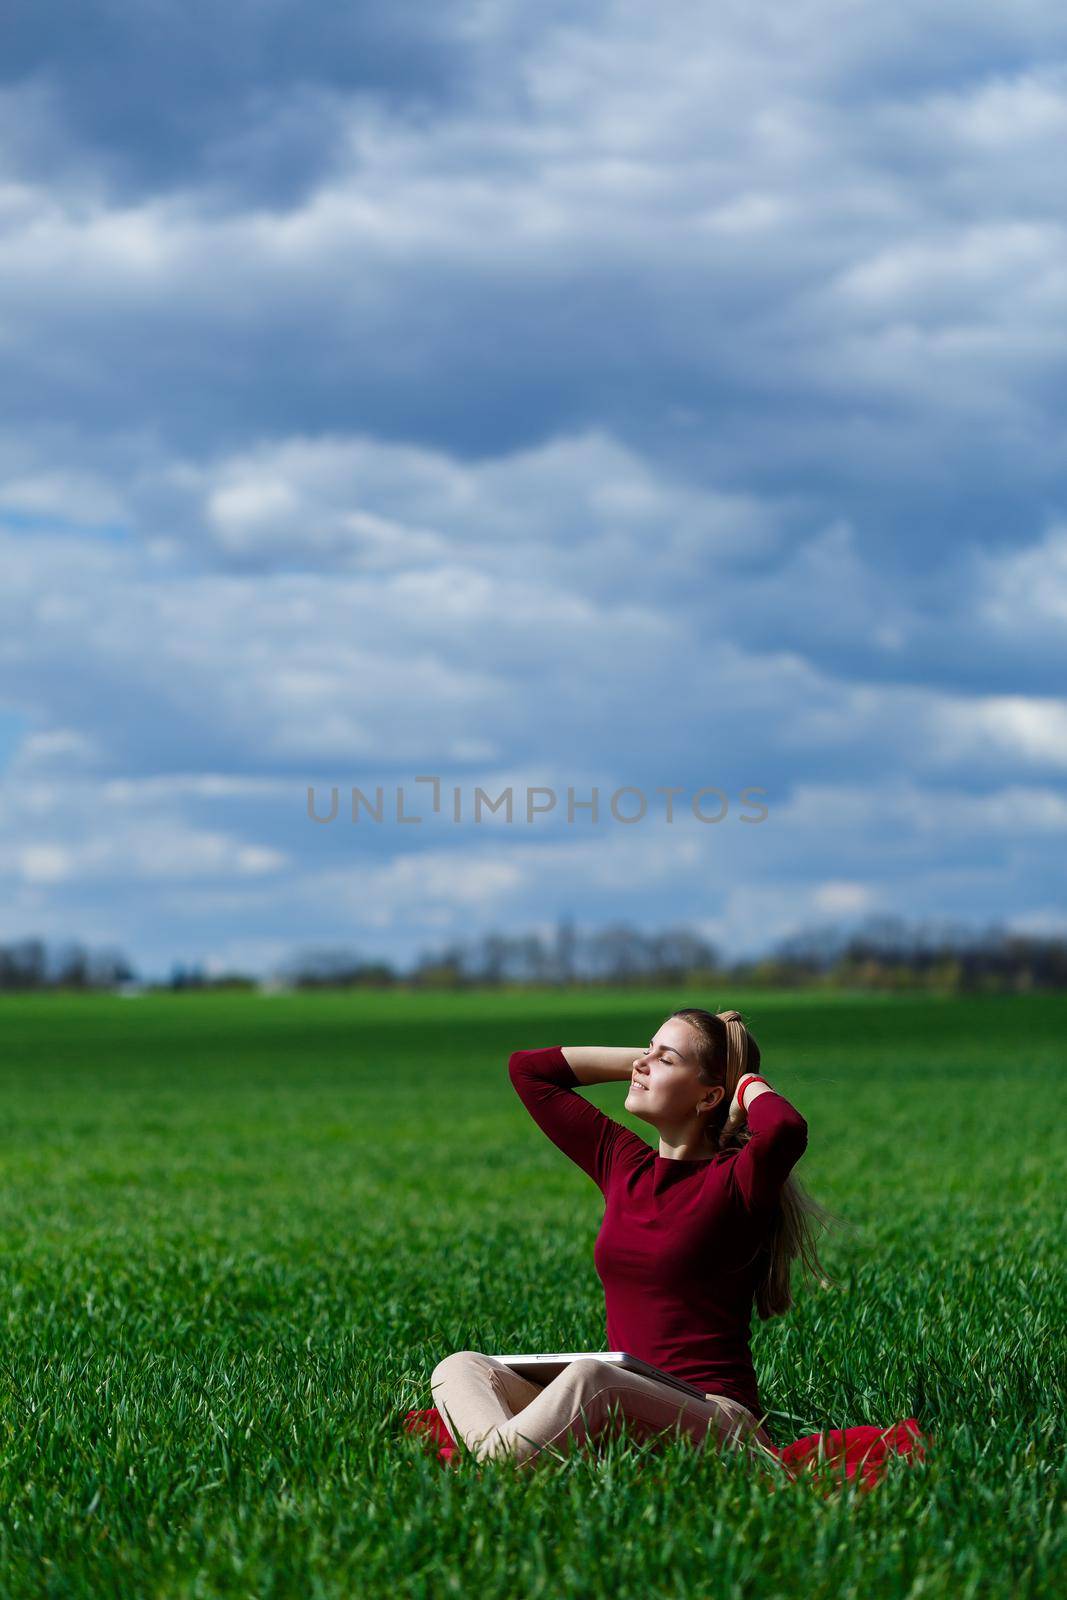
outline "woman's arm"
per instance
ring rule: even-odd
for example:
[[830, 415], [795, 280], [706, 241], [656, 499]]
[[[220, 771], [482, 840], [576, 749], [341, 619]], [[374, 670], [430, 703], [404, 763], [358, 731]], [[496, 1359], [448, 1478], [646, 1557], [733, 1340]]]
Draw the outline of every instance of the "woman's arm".
[[626, 1081], [632, 1077], [633, 1062], [644, 1054], [647, 1047], [561, 1046], [562, 1051], [580, 1084], [585, 1085], [611, 1081]]
[[808, 1133], [806, 1120], [786, 1098], [768, 1084], [752, 1082], [745, 1091], [743, 1112], [738, 1106], [735, 1094], [727, 1124], [728, 1129], [736, 1114], [748, 1124], [750, 1137], [738, 1152], [731, 1165], [732, 1181], [746, 1209], [755, 1212], [766, 1212], [777, 1202], [783, 1185], [807, 1146]]
[[[509, 1075], [516, 1092], [543, 1132], [605, 1192], [614, 1162], [623, 1149], [635, 1155], [647, 1154], [648, 1146], [639, 1136], [610, 1118], [576, 1092], [576, 1085], [586, 1081], [578, 1076], [560, 1046], [513, 1052], [509, 1059]], [[579, 1054], [588, 1049], [595, 1055], [603, 1054], [595, 1047], [571, 1047]], [[613, 1078], [621, 1076], [618, 1061], [609, 1064]]]
[[[742, 1073], [734, 1092], [725, 1128], [730, 1131], [744, 1124], [748, 1110], [759, 1095], [770, 1092], [775, 1093], [772, 1086], [760, 1075], [757, 1079], [746, 1073]], [[748, 1080], [744, 1095], [744, 1110], [739, 1099], [738, 1089]]]

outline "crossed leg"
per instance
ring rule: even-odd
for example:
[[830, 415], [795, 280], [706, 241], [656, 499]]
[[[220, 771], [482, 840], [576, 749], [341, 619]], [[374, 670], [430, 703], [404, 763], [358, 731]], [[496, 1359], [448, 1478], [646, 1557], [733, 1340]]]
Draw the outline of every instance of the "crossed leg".
[[726, 1396], [708, 1395], [702, 1402], [645, 1376], [587, 1356], [571, 1362], [544, 1388], [532, 1384], [494, 1357], [466, 1349], [446, 1356], [435, 1368], [430, 1381], [435, 1404], [454, 1439], [463, 1441], [478, 1460], [511, 1458], [516, 1465], [537, 1465], [612, 1429], [625, 1417], [636, 1436], [643, 1439], [675, 1430], [688, 1433], [701, 1448], [711, 1439], [720, 1446], [743, 1447], [750, 1434], [770, 1444], [757, 1419], [744, 1405]]

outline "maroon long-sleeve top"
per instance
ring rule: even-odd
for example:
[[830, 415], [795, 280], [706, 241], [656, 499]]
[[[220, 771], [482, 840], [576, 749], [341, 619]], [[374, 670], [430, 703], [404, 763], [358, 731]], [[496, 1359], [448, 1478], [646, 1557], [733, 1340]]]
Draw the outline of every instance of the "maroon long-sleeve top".
[[769, 1262], [768, 1235], [782, 1186], [807, 1145], [807, 1121], [778, 1091], [763, 1092], [748, 1105], [746, 1119], [751, 1136], [743, 1147], [694, 1160], [663, 1157], [638, 1135], [607, 1116], [576, 1091], [579, 1081], [559, 1046], [514, 1052], [509, 1059], [509, 1076], [524, 1105], [547, 1136], [597, 1183], [606, 1199], [593, 1259], [605, 1292], [608, 1349], [626, 1351], [708, 1392], [730, 1396], [761, 1416], [760, 1396], [750, 1353], [749, 1330], [756, 1286]]

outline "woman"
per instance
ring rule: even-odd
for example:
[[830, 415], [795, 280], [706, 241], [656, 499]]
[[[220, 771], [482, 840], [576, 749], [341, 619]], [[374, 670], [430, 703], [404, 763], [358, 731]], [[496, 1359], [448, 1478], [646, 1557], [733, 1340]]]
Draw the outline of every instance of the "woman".
[[[810, 1232], [809, 1213], [829, 1217], [789, 1176], [807, 1145], [807, 1123], [798, 1110], [759, 1074], [760, 1051], [738, 1012], [683, 1008], [669, 1015], [646, 1049], [569, 1046], [515, 1052], [509, 1059], [509, 1077], [527, 1109], [548, 1137], [598, 1184], [607, 1202], [593, 1257], [605, 1291], [608, 1349], [625, 1351], [702, 1389], [706, 1400], [689, 1399], [669, 1386], [592, 1358], [577, 1359], [541, 1389], [493, 1357], [464, 1349], [439, 1362], [431, 1378], [436, 1408], [455, 1439], [463, 1441], [478, 1459], [508, 1457], [517, 1465], [538, 1463], [613, 1426], [622, 1413], [642, 1438], [680, 1428], [694, 1438], [749, 1448], [774, 1444], [765, 1427], [748, 1342], [753, 1300], [762, 1320], [790, 1308], [790, 1262], [801, 1251], [809, 1268], [823, 1275]], [[658, 1129], [658, 1151], [576, 1093], [574, 1087], [627, 1078], [630, 1082], [624, 1108]]]

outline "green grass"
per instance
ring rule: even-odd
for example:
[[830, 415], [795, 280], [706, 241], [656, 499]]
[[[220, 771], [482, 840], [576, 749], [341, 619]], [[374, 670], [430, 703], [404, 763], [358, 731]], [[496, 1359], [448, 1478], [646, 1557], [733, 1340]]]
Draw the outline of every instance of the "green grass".
[[[0, 999], [3, 1297], [0, 1595], [7, 1596], [590, 1596], [1018, 1597], [1067, 1593], [1064, 1532], [1063, 1070], [1067, 996], [951, 998], [629, 992]], [[530, 1121], [506, 1077], [510, 1051], [552, 1043], [641, 1043], [678, 1004], [739, 1005], [761, 1045], [766, 1074], [808, 1117], [810, 1141], [797, 1178], [850, 1224], [822, 1236], [820, 1255], [839, 1286], [822, 1291], [796, 1268], [793, 1311], [752, 1330], [761, 1394], [781, 1440], [827, 1426], [915, 1417], [936, 1442], [925, 1464], [895, 1463], [872, 1494], [772, 1491], [738, 1458], [697, 1450], [681, 1437], [655, 1453], [625, 1433], [540, 1474], [516, 1474], [505, 1462], [444, 1472], [397, 1418], [431, 1404], [430, 1371], [452, 1349], [604, 1348], [603, 1300], [591, 1255], [603, 1204], [597, 1188]], [[621, 1084], [585, 1091], [594, 1102], [652, 1140], [651, 1129], [623, 1113]]]

